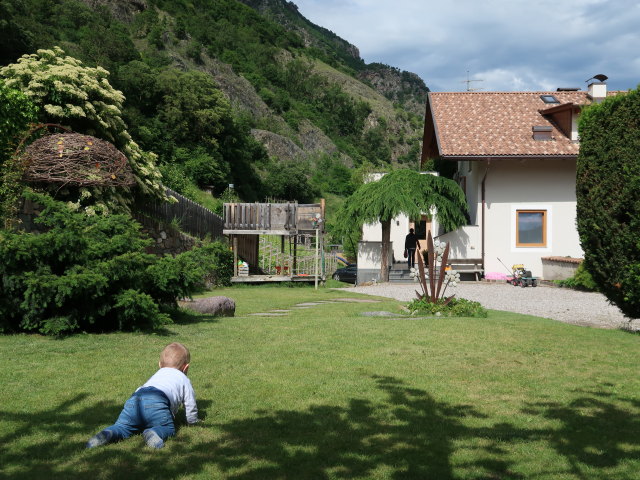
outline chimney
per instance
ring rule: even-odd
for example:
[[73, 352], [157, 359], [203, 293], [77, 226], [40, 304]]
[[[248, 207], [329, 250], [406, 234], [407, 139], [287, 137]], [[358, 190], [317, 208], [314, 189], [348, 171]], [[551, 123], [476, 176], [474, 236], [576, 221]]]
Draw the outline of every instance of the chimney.
[[607, 94], [607, 90], [606, 81], [608, 77], [602, 74], [599, 74], [590, 79], [591, 83], [589, 83], [588, 88], [588, 96], [592, 99], [594, 103], [600, 103], [606, 98]]

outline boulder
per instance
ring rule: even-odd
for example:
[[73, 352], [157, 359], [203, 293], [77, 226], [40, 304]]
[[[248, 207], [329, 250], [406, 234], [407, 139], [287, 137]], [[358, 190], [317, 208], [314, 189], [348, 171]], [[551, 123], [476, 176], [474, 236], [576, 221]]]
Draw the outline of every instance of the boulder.
[[235, 303], [233, 299], [223, 296], [214, 296], [210, 297], [200, 298], [187, 302], [180, 303], [185, 308], [199, 313], [217, 316], [234, 316], [235, 312]]

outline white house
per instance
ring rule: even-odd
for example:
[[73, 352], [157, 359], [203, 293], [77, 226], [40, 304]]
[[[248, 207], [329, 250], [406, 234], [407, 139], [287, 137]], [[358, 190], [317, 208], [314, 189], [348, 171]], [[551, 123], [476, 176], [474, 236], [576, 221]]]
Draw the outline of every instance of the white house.
[[554, 92], [477, 92], [429, 93], [426, 111], [422, 159], [439, 158], [457, 162], [456, 179], [466, 194], [469, 207], [470, 224], [452, 232], [438, 232], [440, 240], [449, 241], [452, 247], [451, 257], [461, 259], [477, 258], [481, 260], [485, 275], [492, 273], [508, 273], [503, 265], [523, 264], [535, 276], [545, 278], [543, 263], [550, 257], [566, 257], [579, 258], [583, 256], [576, 227], [576, 203], [575, 184], [578, 143], [577, 120], [583, 106], [600, 101], [607, 95], [606, 83], [594, 81], [585, 92], [577, 89], [559, 89]]

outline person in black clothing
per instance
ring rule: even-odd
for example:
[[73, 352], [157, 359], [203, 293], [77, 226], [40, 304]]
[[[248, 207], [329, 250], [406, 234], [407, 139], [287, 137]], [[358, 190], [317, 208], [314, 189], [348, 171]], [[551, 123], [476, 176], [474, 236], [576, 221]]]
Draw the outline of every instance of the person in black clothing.
[[414, 228], [410, 228], [409, 233], [405, 238], [405, 255], [407, 259], [408, 267], [412, 269], [415, 265], [415, 253], [418, 243], [418, 239], [414, 232]]

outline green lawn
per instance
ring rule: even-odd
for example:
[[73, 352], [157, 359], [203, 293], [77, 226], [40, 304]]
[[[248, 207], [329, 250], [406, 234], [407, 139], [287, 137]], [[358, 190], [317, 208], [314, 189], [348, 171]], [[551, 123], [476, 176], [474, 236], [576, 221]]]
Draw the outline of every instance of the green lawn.
[[[61, 340], [26, 334], [0, 338], [0, 478], [29, 479], [232, 478], [237, 479], [640, 479], [640, 385], [638, 356], [640, 336], [623, 332], [576, 327], [544, 319], [494, 311], [485, 319], [404, 318], [362, 317], [360, 311], [399, 311], [399, 303], [385, 298], [378, 303], [329, 303], [294, 311], [283, 317], [248, 316], [252, 313], [290, 307], [301, 301], [328, 300], [353, 296], [346, 291], [306, 288], [244, 287], [216, 291], [235, 299], [238, 307], [234, 318], [193, 318], [157, 334], [78, 335]], [[192, 350], [190, 374], [204, 421], [196, 427], [185, 427], [181, 411], [178, 434], [160, 451], [148, 450], [140, 436], [109, 446], [85, 451], [84, 443], [93, 434], [114, 421], [128, 395], [154, 373], [161, 348], [171, 341], [181, 341]]]

